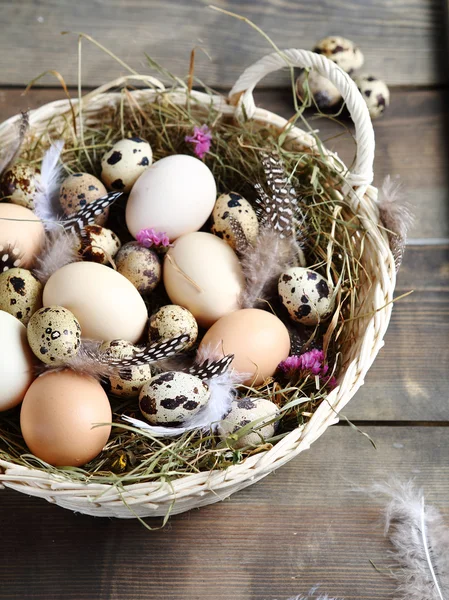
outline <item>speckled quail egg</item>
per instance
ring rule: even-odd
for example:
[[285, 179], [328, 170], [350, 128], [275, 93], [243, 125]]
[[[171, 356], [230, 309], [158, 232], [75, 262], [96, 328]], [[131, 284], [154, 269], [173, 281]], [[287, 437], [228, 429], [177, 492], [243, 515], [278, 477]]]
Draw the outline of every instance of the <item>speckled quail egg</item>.
[[34, 354], [44, 363], [54, 365], [63, 364], [76, 355], [79, 351], [81, 340], [81, 328], [79, 322], [71, 312], [65, 308], [60, 306], [51, 306], [42, 308], [33, 314], [28, 324], [27, 331], [28, 342]]
[[234, 192], [230, 192], [227, 194], [222, 194], [216, 201], [212, 214], [212, 219], [211, 232], [223, 239], [235, 250], [236, 246], [235, 235], [230, 225], [230, 219], [233, 218], [239, 223], [248, 242], [254, 243], [258, 235], [259, 229], [259, 223], [255, 212], [250, 203], [240, 195]]
[[288, 311], [290, 316], [295, 321], [307, 325], [315, 325], [325, 320], [331, 313], [333, 306], [333, 286], [327, 282], [323, 276], [313, 270], [301, 267], [293, 267], [281, 274], [278, 284], [278, 293], [283, 304]]
[[[107, 379], [107, 387], [108, 391], [116, 396], [128, 398], [137, 397], [144, 383], [151, 379], [151, 367], [147, 363], [146, 365], [134, 366], [122, 369], [117, 369], [116, 375], [112, 376]], [[137, 349], [134, 345], [129, 342], [122, 340], [114, 340], [109, 342], [104, 342], [100, 347], [100, 351], [109, 357], [116, 358], [131, 358]]]
[[149, 324], [149, 341], [151, 342], [168, 340], [183, 334], [189, 335], [189, 340], [185, 343], [184, 350], [190, 349], [195, 343], [198, 336], [198, 325], [192, 313], [185, 308], [178, 305], [165, 305], [159, 309], [156, 313], [151, 316]]
[[20, 205], [32, 210], [34, 209], [34, 198], [40, 178], [40, 174], [38, 170], [31, 165], [21, 164], [15, 164], [3, 174], [0, 183], [0, 198], [5, 199], [14, 204]]
[[128, 193], [138, 178], [152, 163], [152, 150], [150, 144], [144, 140], [138, 137], [119, 140], [103, 157], [101, 163], [102, 169], [101, 178], [108, 189], [113, 190], [121, 191]]
[[0, 275], [0, 310], [7, 312], [18, 319], [25, 325], [27, 325], [31, 317], [38, 309], [42, 307], [42, 298], [43, 286], [37, 278], [31, 271], [21, 268], [12, 268]]
[[346, 72], [350, 74], [354, 71], [361, 68], [364, 62], [364, 57], [360, 49], [351, 41], [345, 38], [338, 36], [329, 36], [319, 41], [313, 50], [313, 52], [325, 55], [326, 57], [334, 62]]
[[296, 91], [299, 97], [303, 100], [306, 96], [306, 92], [305, 85], [307, 80], [310, 92], [312, 95], [317, 105], [321, 109], [328, 109], [334, 107], [342, 100], [342, 96], [335, 86], [327, 78], [322, 76], [316, 70], [311, 70], [307, 77], [307, 72], [303, 71], [297, 79], [296, 84]]
[[354, 79], [354, 80], [366, 103], [371, 117], [373, 119], [380, 117], [390, 102], [390, 93], [386, 84], [382, 81], [371, 75], [360, 75]]
[[277, 406], [272, 402], [266, 399], [242, 398], [233, 401], [232, 406], [230, 411], [220, 423], [218, 427], [218, 433], [222, 439], [226, 439], [232, 434], [238, 434], [239, 429], [256, 420], [252, 430], [245, 434], [237, 440], [231, 442], [232, 446], [236, 448], [241, 448], [247, 446], [258, 446], [264, 443], [264, 440], [274, 436], [276, 422], [264, 424], [274, 419], [278, 412]]
[[139, 398], [139, 406], [144, 417], [153, 425], [180, 426], [189, 418], [198, 413], [207, 403], [210, 397], [210, 391], [208, 385], [198, 377], [182, 372], [169, 371], [156, 376], [142, 387]]
[[[60, 203], [65, 215], [70, 215], [85, 207], [97, 199], [105, 195], [108, 192], [102, 182], [93, 175], [86, 173], [74, 173], [66, 178], [63, 182], [60, 188]], [[108, 210], [105, 210], [104, 213], [98, 216], [95, 221], [99, 225], [104, 225], [108, 216]]]
[[96, 225], [91, 225], [84, 228], [79, 237], [79, 243], [77, 249], [79, 254], [84, 260], [91, 261], [106, 265], [115, 257], [121, 246], [120, 240], [116, 234], [109, 229]]
[[137, 289], [141, 295], [146, 295], [153, 291], [161, 280], [161, 264], [157, 255], [153, 250], [143, 247], [137, 242], [130, 242], [123, 245], [115, 257], [117, 271], [129, 280]]

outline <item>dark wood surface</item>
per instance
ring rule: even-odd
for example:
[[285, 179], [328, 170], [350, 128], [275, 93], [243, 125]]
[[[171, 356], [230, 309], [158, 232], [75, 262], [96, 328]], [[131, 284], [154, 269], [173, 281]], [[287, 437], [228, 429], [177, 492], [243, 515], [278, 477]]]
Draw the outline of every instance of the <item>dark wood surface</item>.
[[[83, 32], [91, 35], [139, 72], [145, 69], [145, 52], [181, 78], [187, 74], [191, 49], [197, 45], [206, 51], [198, 53], [197, 74], [211, 86], [232, 86], [244, 68], [273, 50], [264, 38], [246, 24], [209, 9], [210, 0], [117, 0], [106, 2], [84, 0], [70, 1], [2, 0], [1, 9], [2, 35], [0, 39], [0, 84], [24, 84], [43, 71], [56, 68], [72, 85], [77, 83], [77, 37], [60, 36], [61, 31]], [[231, 0], [215, 0], [214, 5], [239, 13], [254, 21], [282, 48], [312, 48], [319, 39], [329, 35], [342, 35], [356, 41], [366, 56], [365, 69], [392, 84], [424, 85], [441, 83], [446, 78], [438, 65], [447, 56], [444, 41], [444, 0], [344, 0], [339, 2], [284, 0], [269, 0], [246, 2]], [[83, 46], [83, 81], [89, 85], [97, 85], [116, 78], [124, 70], [108, 56], [86, 42]], [[265, 85], [286, 84], [286, 75], [267, 78]]]
[[[366, 383], [346, 409], [344, 414], [371, 436], [377, 447], [376, 451], [365, 437], [343, 423], [328, 430], [308, 451], [262, 481], [222, 503], [173, 517], [165, 529], [149, 532], [136, 521], [97, 519], [71, 513], [40, 500], [0, 489], [2, 557], [0, 564], [0, 599], [77, 600], [212, 600], [282, 600], [321, 584], [320, 591], [349, 600], [386, 600], [395, 588], [387, 573], [389, 544], [379, 523], [381, 502], [353, 492], [353, 486], [366, 486], [395, 474], [406, 480], [412, 478], [425, 489], [427, 501], [436, 504], [449, 520], [449, 373], [449, 231], [446, 211], [449, 186], [447, 171], [447, 106], [445, 90], [393, 89], [393, 103], [383, 120], [377, 122], [376, 183], [388, 173], [401, 174], [417, 217], [398, 282], [397, 296], [413, 289], [414, 293], [396, 304], [384, 347], [366, 379]], [[62, 96], [58, 90], [35, 90], [24, 98], [16, 88], [0, 90], [0, 121], [22, 109], [35, 107]], [[268, 90], [258, 95], [258, 103], [287, 117], [292, 113], [287, 92]], [[338, 150], [345, 159], [353, 150], [350, 139], [338, 139]], [[327, 121], [319, 125], [324, 140], [336, 133]], [[327, 143], [337, 149], [337, 139]], [[158, 528], [160, 521], [148, 522]]]

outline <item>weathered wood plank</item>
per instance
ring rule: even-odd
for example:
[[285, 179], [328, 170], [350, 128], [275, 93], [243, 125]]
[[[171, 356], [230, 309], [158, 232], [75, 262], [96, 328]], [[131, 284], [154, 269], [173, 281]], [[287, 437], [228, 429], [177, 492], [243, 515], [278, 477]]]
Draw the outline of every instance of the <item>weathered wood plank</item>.
[[[375, 122], [376, 141], [375, 182], [379, 186], [387, 174], [400, 175], [416, 218], [410, 238], [449, 238], [449, 171], [446, 166], [449, 147], [449, 105], [447, 92], [439, 90], [426, 91], [410, 90], [393, 90], [392, 103], [384, 118]], [[60, 90], [34, 89], [24, 97], [19, 89], [0, 89], [0, 122], [21, 110], [37, 107], [64, 96]], [[320, 130], [321, 139], [325, 140], [328, 147], [338, 152], [347, 164], [351, 164], [354, 153], [354, 144], [349, 134], [333, 137], [342, 130], [326, 118], [312, 123]], [[258, 104], [289, 119], [293, 112], [290, 91], [281, 90], [277, 91], [268, 90], [256, 95]]]
[[[155, 0], [150, 3], [144, 0], [101, 2], [46, 1], [42, 2], [5, 0], [2, 4], [2, 35], [0, 39], [0, 84], [24, 84], [45, 70], [55, 69], [62, 73], [70, 85], [77, 82], [77, 37], [61, 37], [60, 32], [65, 30], [89, 33], [137, 70], [145, 69], [144, 51], [177, 75], [184, 76], [188, 69], [190, 51], [195, 46], [202, 46], [211, 57], [199, 52], [197, 64], [197, 75], [211, 86], [231, 86], [244, 68], [272, 50], [266, 41], [246, 24], [208, 9], [206, 0], [181, 2], [174, 0]], [[439, 72], [438, 61], [445, 58], [443, 4], [438, 0], [386, 0], [381, 3], [371, 0], [346, 0], [342, 2], [297, 2], [293, 0], [267, 0], [260, 2], [235, 3], [229, 0], [216, 1], [219, 7], [241, 13], [255, 22], [282, 48], [299, 47], [311, 49], [317, 40], [328, 35], [343, 35], [357, 42], [366, 55], [366, 69], [393, 84], [410, 84], [417, 85], [441, 83], [445, 75]], [[98, 85], [123, 73], [123, 68], [97, 49], [85, 43], [83, 50], [83, 80], [86, 85]], [[285, 76], [273, 76], [267, 83], [271, 85], [285, 82]]]
[[321, 583], [320, 591], [349, 600], [386, 600], [394, 590], [394, 585], [386, 573], [380, 573], [372, 567], [370, 560], [381, 570], [390, 564], [387, 552], [390, 548], [379, 523], [381, 503], [350, 491], [352, 486], [365, 486], [384, 481], [394, 474], [406, 480], [413, 477], [425, 490], [427, 502], [435, 504], [449, 518], [449, 461], [448, 428], [392, 428], [376, 427], [366, 429], [376, 442], [377, 450], [363, 437], [347, 427], [333, 427], [313, 445], [311, 449], [261, 482], [235, 495], [231, 500], [172, 518], [164, 530], [149, 532], [137, 522], [99, 519], [73, 514], [42, 501], [4, 490], [0, 491], [3, 554], [0, 564], [0, 598], [90, 600], [165, 600], [182, 598], [186, 600], [266, 600], [288, 598]]

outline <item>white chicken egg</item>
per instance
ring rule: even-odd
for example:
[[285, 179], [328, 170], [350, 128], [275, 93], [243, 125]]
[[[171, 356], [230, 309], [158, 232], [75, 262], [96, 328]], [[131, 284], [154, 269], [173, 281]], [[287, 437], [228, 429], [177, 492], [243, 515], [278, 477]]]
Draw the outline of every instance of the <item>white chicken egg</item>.
[[278, 290], [280, 298], [283, 304], [288, 311], [290, 316], [295, 321], [307, 325], [315, 325], [327, 319], [332, 311], [334, 302], [333, 291], [333, 286], [321, 275], [315, 271], [310, 269], [299, 267], [293, 267], [281, 274], [278, 284]]

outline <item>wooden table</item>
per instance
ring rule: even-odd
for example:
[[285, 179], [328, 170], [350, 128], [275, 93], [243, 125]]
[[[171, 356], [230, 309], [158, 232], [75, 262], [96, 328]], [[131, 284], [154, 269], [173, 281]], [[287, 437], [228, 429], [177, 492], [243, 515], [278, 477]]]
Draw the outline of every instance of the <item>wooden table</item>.
[[[353, 491], [353, 487], [386, 480], [392, 473], [424, 487], [427, 501], [436, 504], [449, 520], [449, 347], [449, 225], [448, 216], [449, 176], [447, 147], [449, 114], [446, 88], [431, 85], [443, 82], [433, 61], [431, 72], [424, 71], [425, 57], [418, 52], [415, 75], [402, 54], [399, 58], [400, 68], [387, 69], [392, 83], [414, 83], [413, 87], [393, 87], [391, 108], [375, 126], [377, 139], [376, 184], [380, 184], [385, 175], [400, 173], [417, 216], [398, 281], [397, 296], [413, 288], [414, 293], [396, 304], [384, 347], [366, 379], [366, 383], [345, 411], [346, 416], [374, 440], [377, 448], [343, 421], [329, 430], [308, 451], [269, 477], [222, 503], [171, 518], [166, 528], [148, 532], [139, 522], [99, 519], [74, 514], [44, 502], [6, 490], [0, 490], [1, 537], [0, 598], [88, 600], [180, 600], [280, 600], [306, 591], [318, 583], [322, 592], [348, 599], [384, 600], [395, 588], [387, 573], [389, 545], [379, 524], [380, 504]], [[0, 121], [18, 111], [61, 97], [60, 89], [40, 89], [23, 98], [19, 89], [5, 87], [0, 90]], [[257, 95], [258, 104], [290, 117], [290, 99], [287, 91], [267, 88]], [[19, 51], [6, 56], [0, 52], [0, 64], [5, 65], [3, 84], [24, 82], [13, 61], [25, 64]], [[366, 3], [371, 12], [367, 45], [378, 70], [389, 63], [374, 50], [373, 7]], [[407, 17], [408, 26], [418, 23], [425, 3], [420, 1]], [[350, 141], [329, 141], [344, 157], [351, 152]], [[37, 19], [49, 6], [23, 2]], [[437, 2], [432, 2], [431, 25], [439, 30]], [[285, 21], [287, 8], [281, 9], [281, 2], [271, 1], [266, 6], [278, 7], [280, 23]], [[349, 20], [356, 3], [347, 2], [342, 9]], [[24, 45], [32, 49], [36, 39], [24, 36]], [[167, 14], [174, 18], [174, 3], [167, 2]], [[231, 64], [225, 76], [232, 79], [236, 66]], [[430, 51], [430, 43], [418, 36], [419, 43]], [[88, 75], [88, 82], [95, 84], [96, 70]], [[386, 10], [394, 13], [395, 2], [386, 3]], [[49, 9], [42, 19], [57, 19]], [[401, 44], [411, 43], [404, 30]], [[187, 9], [178, 5], [177, 19]], [[6, 10], [13, 11], [13, 2], [5, 2]], [[333, 133], [324, 126], [323, 139]], [[267, 9], [268, 23], [276, 19]], [[149, 524], [157, 528], [161, 523], [152, 520]], [[388, 46], [386, 34], [379, 42]], [[117, 2], [116, 13], [125, 2]], [[135, 2], [136, 13], [143, 8]], [[127, 16], [132, 23], [137, 16]]]

